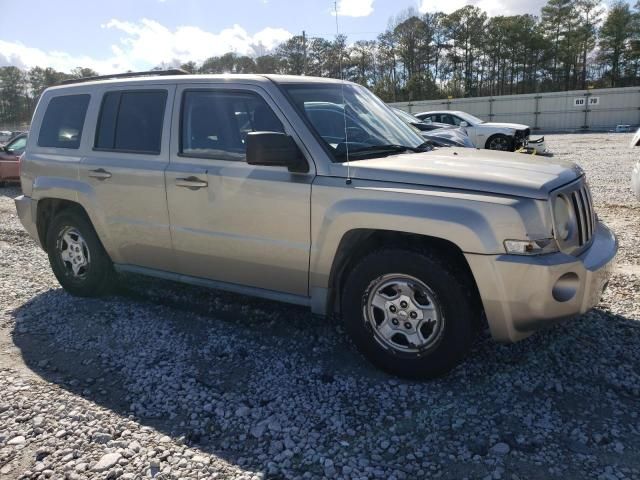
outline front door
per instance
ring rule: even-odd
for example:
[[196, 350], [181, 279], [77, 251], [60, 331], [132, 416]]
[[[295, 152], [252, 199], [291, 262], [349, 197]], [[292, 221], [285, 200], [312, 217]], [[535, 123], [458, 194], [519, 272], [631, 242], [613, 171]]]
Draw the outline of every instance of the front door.
[[292, 134], [292, 130], [269, 96], [261, 88], [248, 86], [240, 90], [222, 84], [213, 88], [194, 88], [186, 85], [178, 88], [175, 102], [170, 163], [166, 173], [167, 197], [176, 270], [185, 275], [301, 296], [308, 296], [308, 274], [310, 247], [310, 199], [314, 168], [310, 165], [310, 174], [291, 173], [284, 167], [251, 166], [246, 163], [245, 142], [247, 133], [253, 131], [278, 131]]

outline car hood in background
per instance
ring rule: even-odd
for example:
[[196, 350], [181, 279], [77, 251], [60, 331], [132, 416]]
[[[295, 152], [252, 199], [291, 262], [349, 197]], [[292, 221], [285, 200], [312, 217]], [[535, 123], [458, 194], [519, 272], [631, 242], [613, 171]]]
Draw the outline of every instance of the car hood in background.
[[487, 126], [499, 128], [506, 128], [518, 130], [524, 130], [529, 129], [529, 126], [521, 124], [509, 123], [487, 122], [480, 124], [480, 126]]
[[436, 139], [444, 139], [455, 145], [468, 148], [475, 148], [475, 146], [466, 133], [459, 128], [450, 128], [444, 129], [437, 129], [429, 131], [420, 132], [423, 137], [428, 140], [432, 140], [435, 136]]
[[512, 153], [452, 147], [421, 153], [409, 153], [373, 159], [350, 161], [351, 178], [469, 190], [539, 199], [547, 199], [551, 191], [574, 180], [583, 174], [582, 170], [573, 163]]

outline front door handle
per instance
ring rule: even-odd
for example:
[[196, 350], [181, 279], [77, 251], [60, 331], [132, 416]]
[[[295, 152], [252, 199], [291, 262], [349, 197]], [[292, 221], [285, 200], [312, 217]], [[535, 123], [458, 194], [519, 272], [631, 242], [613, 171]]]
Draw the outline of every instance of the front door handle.
[[188, 188], [194, 190], [206, 187], [208, 186], [208, 182], [200, 179], [194, 176], [191, 176], [186, 178], [176, 178], [175, 182], [175, 186]]
[[88, 174], [89, 177], [94, 178], [101, 180], [104, 180], [109, 178], [113, 175], [111, 173], [107, 171], [102, 168], [101, 168], [94, 170], [90, 170]]

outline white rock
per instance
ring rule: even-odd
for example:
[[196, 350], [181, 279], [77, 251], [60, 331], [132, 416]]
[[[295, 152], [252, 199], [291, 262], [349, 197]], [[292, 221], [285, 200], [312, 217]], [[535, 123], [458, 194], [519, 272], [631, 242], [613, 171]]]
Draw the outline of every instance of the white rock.
[[138, 441], [134, 440], [135, 441], [130, 442], [128, 446], [128, 448], [134, 452], [138, 453], [140, 451], [141, 447], [140, 443]]
[[25, 443], [26, 441], [25, 437], [23, 436], [16, 436], [8, 441], [7, 444], [10, 445], [20, 445]]
[[92, 470], [99, 472], [105, 471], [117, 464], [121, 457], [120, 453], [109, 453], [102, 456], [100, 460], [95, 464]]
[[193, 462], [198, 463], [204, 464], [206, 465], [210, 464], [210, 458], [206, 456], [202, 455], [194, 455], [192, 459]]

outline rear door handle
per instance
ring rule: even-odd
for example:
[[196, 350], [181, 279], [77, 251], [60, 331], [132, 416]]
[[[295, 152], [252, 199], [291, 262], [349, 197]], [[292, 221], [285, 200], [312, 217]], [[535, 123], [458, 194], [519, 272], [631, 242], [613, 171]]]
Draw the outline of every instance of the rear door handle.
[[186, 178], [176, 178], [175, 182], [175, 186], [188, 188], [194, 190], [206, 187], [208, 186], [208, 182], [200, 179], [194, 176], [191, 176]]
[[109, 178], [113, 175], [111, 173], [107, 171], [102, 168], [101, 168], [94, 170], [90, 170], [88, 174], [89, 177], [94, 178], [101, 180], [104, 180]]

